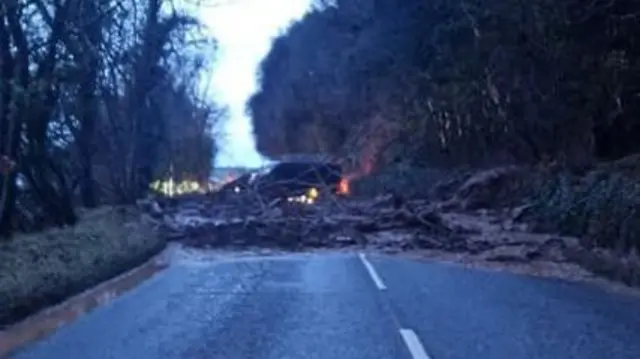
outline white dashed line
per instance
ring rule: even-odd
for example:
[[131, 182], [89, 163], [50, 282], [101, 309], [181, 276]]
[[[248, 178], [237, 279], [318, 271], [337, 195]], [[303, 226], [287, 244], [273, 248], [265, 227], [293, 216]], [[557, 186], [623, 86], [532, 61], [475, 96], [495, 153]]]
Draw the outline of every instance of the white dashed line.
[[376, 286], [379, 290], [386, 290], [386, 286], [385, 285], [376, 271], [372, 264], [371, 264], [363, 253], [359, 254], [360, 259], [367, 270], [369, 274]]
[[411, 354], [413, 359], [430, 359], [430, 357], [425, 350], [418, 337], [414, 331], [409, 329], [400, 329], [400, 333]]

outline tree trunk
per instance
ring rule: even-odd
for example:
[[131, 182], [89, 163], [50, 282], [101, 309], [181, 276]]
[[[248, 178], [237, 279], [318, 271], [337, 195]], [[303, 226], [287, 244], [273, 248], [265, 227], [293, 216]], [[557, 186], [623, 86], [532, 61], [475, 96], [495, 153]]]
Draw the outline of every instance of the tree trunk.
[[0, 238], [10, 238], [13, 232], [13, 216], [15, 209], [16, 194], [15, 173], [10, 173], [0, 177], [1, 192], [0, 199]]

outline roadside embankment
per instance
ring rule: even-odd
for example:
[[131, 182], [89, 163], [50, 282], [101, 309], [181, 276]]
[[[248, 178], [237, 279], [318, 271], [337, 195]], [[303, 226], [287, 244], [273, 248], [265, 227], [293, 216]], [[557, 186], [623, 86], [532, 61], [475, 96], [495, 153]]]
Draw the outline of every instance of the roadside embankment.
[[53, 229], [38, 233], [19, 235], [8, 241], [0, 243], [0, 326], [1, 330], [45, 308], [53, 306], [71, 297], [142, 264], [161, 251], [165, 246], [165, 241], [155, 234], [151, 223], [144, 220], [144, 216], [138, 210], [131, 207], [105, 207], [83, 213], [79, 224], [71, 228]]

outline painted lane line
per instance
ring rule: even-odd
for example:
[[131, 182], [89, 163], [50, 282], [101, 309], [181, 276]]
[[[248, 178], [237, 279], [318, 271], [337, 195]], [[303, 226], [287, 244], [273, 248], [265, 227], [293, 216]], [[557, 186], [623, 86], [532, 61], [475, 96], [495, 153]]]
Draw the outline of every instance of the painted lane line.
[[425, 350], [418, 337], [414, 331], [409, 329], [400, 329], [400, 333], [411, 354], [413, 359], [430, 359], [430, 357]]
[[376, 271], [372, 264], [371, 264], [363, 253], [360, 253], [359, 256], [361, 261], [367, 270], [369, 274], [376, 286], [379, 290], [385, 290], [387, 289], [384, 283]]

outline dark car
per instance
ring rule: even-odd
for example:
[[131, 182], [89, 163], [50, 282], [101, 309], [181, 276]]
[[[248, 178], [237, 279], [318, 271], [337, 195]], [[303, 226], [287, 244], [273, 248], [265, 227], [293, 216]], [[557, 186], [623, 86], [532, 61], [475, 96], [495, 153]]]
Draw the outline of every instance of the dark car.
[[266, 168], [254, 177], [251, 184], [260, 195], [267, 198], [282, 198], [290, 200], [300, 200], [309, 202], [313, 202], [322, 194], [338, 194], [342, 192], [343, 184], [343, 180], [342, 169], [340, 165], [325, 161], [287, 161], [277, 163]]
[[221, 192], [230, 193], [238, 193], [247, 190], [250, 186], [251, 179], [255, 175], [252, 173], [247, 173], [223, 185], [220, 189]]

